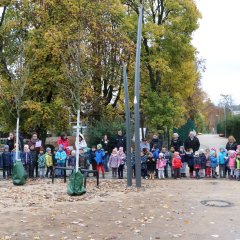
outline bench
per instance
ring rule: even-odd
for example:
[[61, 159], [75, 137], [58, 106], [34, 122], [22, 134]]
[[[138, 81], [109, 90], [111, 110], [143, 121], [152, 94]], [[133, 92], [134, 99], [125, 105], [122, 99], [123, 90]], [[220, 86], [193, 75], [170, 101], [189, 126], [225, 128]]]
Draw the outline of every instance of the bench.
[[[97, 188], [99, 185], [99, 174], [97, 170], [81, 169], [80, 167], [79, 169], [83, 175], [84, 177], [84, 187], [86, 188], [88, 174], [91, 173], [96, 174]], [[65, 167], [59, 167], [55, 166], [54, 168], [53, 166], [52, 177], [52, 183], [54, 183], [55, 173], [56, 170], [64, 170], [64, 183], [66, 183], [66, 177], [67, 179], [66, 172], [68, 170], [74, 170], [73, 168]]]

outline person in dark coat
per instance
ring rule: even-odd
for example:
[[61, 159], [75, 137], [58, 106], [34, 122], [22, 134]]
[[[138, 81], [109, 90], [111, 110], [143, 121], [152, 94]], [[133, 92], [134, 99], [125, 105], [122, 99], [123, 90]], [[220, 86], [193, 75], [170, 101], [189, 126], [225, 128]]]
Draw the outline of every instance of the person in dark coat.
[[237, 149], [237, 143], [234, 137], [233, 136], [229, 136], [228, 140], [228, 144], [227, 142], [226, 147], [227, 151], [232, 150], [236, 151]]
[[120, 130], [119, 130], [114, 142], [115, 142], [114, 147], [115, 147], [119, 150], [120, 147], [123, 147], [125, 153], [126, 149], [126, 139], [123, 135], [122, 131]]
[[180, 147], [184, 145], [183, 144], [180, 138], [179, 137], [178, 133], [174, 133], [173, 136], [172, 140], [171, 141], [171, 146], [174, 146], [175, 151], [179, 152], [180, 151]]
[[161, 150], [162, 148], [162, 140], [156, 135], [158, 134], [154, 134], [152, 139], [150, 143], [150, 150], [152, 151], [154, 146], [159, 149]]
[[111, 149], [110, 142], [107, 135], [104, 135], [102, 140], [101, 143], [101, 144], [103, 148], [105, 153], [104, 160], [104, 166], [105, 172], [109, 172], [108, 166], [109, 156], [110, 156], [109, 154], [111, 153]]
[[185, 149], [191, 149], [193, 150], [193, 154], [194, 153], [199, 150], [200, 146], [200, 144], [199, 139], [195, 136], [194, 132], [191, 131], [189, 134], [189, 136], [186, 140], [184, 145]]
[[9, 147], [9, 152], [11, 152], [14, 148], [15, 141], [14, 136], [14, 134], [13, 133], [9, 133], [9, 137], [7, 138], [6, 145], [10, 146]]

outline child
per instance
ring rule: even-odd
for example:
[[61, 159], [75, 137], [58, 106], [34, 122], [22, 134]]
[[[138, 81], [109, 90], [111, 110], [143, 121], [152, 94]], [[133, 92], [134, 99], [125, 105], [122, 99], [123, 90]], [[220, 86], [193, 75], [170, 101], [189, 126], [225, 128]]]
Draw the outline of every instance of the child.
[[159, 179], [163, 179], [165, 178], [164, 173], [164, 169], [166, 165], [166, 158], [165, 160], [164, 155], [163, 153], [159, 153], [159, 157], [158, 157], [156, 165], [156, 169], [158, 170], [158, 177]]
[[212, 169], [212, 178], [217, 178], [216, 172], [216, 168], [218, 165], [218, 160], [216, 156], [216, 152], [213, 150], [211, 150], [210, 153], [211, 171]]
[[219, 172], [220, 178], [225, 178], [226, 176], [225, 177], [226, 171], [226, 161], [227, 155], [225, 151], [225, 149], [222, 145], [219, 150], [220, 150], [218, 156], [219, 168]]
[[[66, 167], [66, 160], [67, 156], [65, 151], [63, 150], [63, 146], [61, 143], [58, 148], [58, 151], [56, 153], [55, 158], [57, 161], [57, 166], [60, 167]], [[60, 169], [58, 171], [58, 176], [62, 177], [64, 174], [64, 170]]]
[[236, 153], [240, 152], [240, 145], [237, 145]]
[[112, 178], [116, 178], [117, 176], [117, 171], [121, 161], [120, 157], [117, 151], [117, 148], [114, 148], [112, 151], [112, 153], [109, 159], [109, 168], [113, 169], [112, 170]]
[[[92, 164], [92, 170], [97, 170], [97, 164], [95, 159], [96, 155], [96, 147], [93, 145], [91, 148], [89, 155], [90, 161], [91, 166]], [[97, 175], [95, 173], [94, 172], [93, 176]]]
[[168, 152], [166, 147], [164, 146], [163, 145], [161, 153], [163, 153], [163, 156], [166, 161], [166, 163], [164, 169], [164, 175], [167, 179], [169, 175], [172, 175], [168, 173], [169, 169], [169, 166], [171, 157], [169, 152]]
[[[11, 170], [12, 172], [13, 165], [16, 161], [16, 144], [14, 144], [14, 148], [11, 153], [12, 162], [11, 163]], [[20, 160], [21, 158], [21, 153], [23, 153], [19, 150], [18, 153], [17, 159]], [[19, 147], [17, 148], [19, 149]]]
[[46, 174], [47, 179], [48, 178], [48, 174], [50, 171], [50, 178], [52, 177], [53, 165], [53, 160], [51, 152], [51, 148], [47, 148], [46, 151], [45, 157], [47, 169]]
[[79, 151], [79, 167], [83, 169], [88, 169], [90, 164], [87, 158], [87, 156], [85, 152], [84, 153], [84, 148], [80, 148]]
[[240, 181], [240, 152], [237, 153], [236, 164], [236, 180]]
[[194, 168], [196, 173], [195, 175], [196, 179], [199, 179], [200, 177], [199, 172], [201, 168], [201, 160], [199, 156], [199, 152], [197, 151], [196, 150], [194, 157]]
[[55, 157], [56, 155], [57, 150], [55, 149], [54, 148], [52, 157], [53, 159], [53, 165], [56, 166], [57, 166], [57, 161]]
[[21, 154], [21, 160], [23, 164], [25, 170], [28, 176], [28, 177], [32, 178], [33, 177], [33, 173], [34, 167], [31, 154], [30, 153], [29, 147], [28, 145], [24, 145], [24, 150]]
[[229, 167], [231, 171], [230, 175], [230, 179], [234, 179], [235, 175], [235, 171], [236, 167], [235, 169], [236, 161], [236, 155], [235, 151], [231, 150], [229, 152]]
[[146, 156], [142, 150], [140, 154], [141, 158], [141, 176], [146, 179], [148, 179], [147, 174], [146, 158]]
[[[154, 144], [151, 152], [153, 156], [153, 158], [155, 159], [155, 163], [157, 161], [160, 151], [157, 145], [155, 144]], [[158, 176], [158, 171], [156, 168], [155, 172], [156, 170], [155, 175]]]
[[184, 146], [180, 146], [180, 151], [179, 153], [181, 158], [182, 164], [181, 173], [181, 177], [186, 177], [186, 166], [187, 164], [186, 159], [186, 155], [185, 151]]
[[97, 165], [96, 167], [99, 174], [101, 169], [102, 174], [102, 178], [105, 178], [105, 172], [103, 162], [104, 164], [104, 159], [105, 153], [103, 149], [102, 150], [102, 146], [103, 145], [99, 144], [97, 146], [97, 151], [95, 153], [95, 160]]
[[186, 160], [189, 168], [190, 178], [194, 178], [193, 171], [194, 173], [194, 156], [193, 151], [191, 148], [187, 150], [186, 153]]
[[181, 158], [180, 157], [179, 152], [174, 152], [173, 160], [172, 162], [172, 166], [174, 173], [174, 177], [175, 179], [180, 178], [180, 170], [182, 166]]
[[170, 172], [170, 176], [173, 177], [174, 175], [174, 171], [172, 166], [172, 162], [174, 157], [175, 150], [174, 146], [171, 146], [170, 149], [170, 155], [169, 164], [170, 168], [169, 166]]
[[204, 150], [202, 149], [199, 150], [200, 166], [201, 164], [200, 173], [200, 177], [203, 178], [205, 177], [206, 163], [206, 155], [204, 154]]
[[6, 145], [4, 147], [4, 152], [2, 154], [3, 170], [3, 178], [10, 177], [12, 173], [11, 170], [12, 160], [11, 153], [9, 151], [9, 147], [10, 146]]
[[39, 174], [38, 174], [40, 178], [44, 178], [45, 177], [45, 173], [46, 161], [43, 147], [41, 147], [40, 150], [38, 157], [38, 168]]
[[146, 156], [147, 156], [147, 169], [150, 179], [154, 179], [154, 177], [156, 169], [156, 162], [154, 158], [152, 153], [150, 152], [148, 152]]
[[205, 154], [206, 158], [206, 169], [205, 173], [206, 177], [211, 177], [211, 167], [210, 154], [210, 150], [208, 147], [206, 150], [206, 156]]
[[72, 168], [75, 168], [76, 164], [76, 151], [74, 150], [72, 150], [70, 155], [68, 159], [68, 166]]
[[118, 168], [118, 177], [119, 179], [123, 179], [123, 171], [125, 163], [127, 158], [125, 153], [123, 151], [123, 147], [120, 147], [118, 153], [119, 156], [121, 160]]
[[135, 154], [133, 150], [133, 148], [131, 148], [131, 160], [132, 174], [133, 178], [135, 178]]

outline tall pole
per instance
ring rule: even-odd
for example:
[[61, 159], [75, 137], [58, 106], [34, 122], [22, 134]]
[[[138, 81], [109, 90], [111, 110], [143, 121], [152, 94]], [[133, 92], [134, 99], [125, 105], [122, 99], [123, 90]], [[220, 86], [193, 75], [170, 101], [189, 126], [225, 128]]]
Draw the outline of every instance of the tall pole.
[[225, 102], [224, 109], [224, 119], [225, 133], [225, 139], [227, 136], [227, 132], [226, 130], [227, 126], [226, 128], [227, 123], [226, 120], [227, 122], [226, 111], [226, 104]]
[[131, 137], [130, 118], [130, 113], [129, 100], [128, 85], [127, 76], [126, 65], [127, 64], [123, 63], [123, 69], [124, 85], [125, 103], [126, 124], [126, 130], [127, 148], [127, 185], [128, 187], [132, 186], [132, 174], [131, 157]]
[[141, 46], [142, 26], [142, 19], [143, 15], [142, 11], [142, 7], [140, 4], [139, 11], [138, 27], [137, 44], [136, 58], [135, 75], [135, 83], [134, 104], [134, 112], [135, 132], [135, 157], [136, 177], [136, 187], [140, 188], [141, 186], [141, 167], [140, 148], [140, 134], [139, 129], [140, 125], [139, 106], [139, 97], [140, 77], [140, 64]]
[[80, 110], [78, 110], [77, 113], [77, 125], [76, 140], [75, 144], [76, 148], [76, 172], [78, 172], [79, 168], [79, 137], [80, 131], [79, 133], [80, 127]]
[[19, 117], [17, 117], [16, 132], [16, 153], [15, 160], [18, 161], [19, 159], [18, 160], [19, 150]]

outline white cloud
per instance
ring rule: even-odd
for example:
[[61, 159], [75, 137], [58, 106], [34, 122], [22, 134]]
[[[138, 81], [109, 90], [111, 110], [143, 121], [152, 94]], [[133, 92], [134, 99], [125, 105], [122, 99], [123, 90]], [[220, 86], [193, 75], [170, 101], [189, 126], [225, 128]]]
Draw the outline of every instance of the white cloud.
[[200, 22], [200, 27], [194, 35], [193, 43], [199, 51], [201, 56], [206, 60], [206, 71], [203, 75], [202, 84], [204, 89], [209, 95], [213, 102], [217, 103], [220, 98], [220, 94], [231, 94], [236, 104], [240, 104], [240, 90], [238, 90], [238, 85], [240, 82], [240, 34], [239, 29], [240, 17], [239, 13], [240, 5], [240, 0], [228, 0], [227, 2], [224, 0], [198, 0], [197, 5], [202, 15], [202, 19]]

